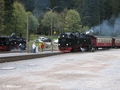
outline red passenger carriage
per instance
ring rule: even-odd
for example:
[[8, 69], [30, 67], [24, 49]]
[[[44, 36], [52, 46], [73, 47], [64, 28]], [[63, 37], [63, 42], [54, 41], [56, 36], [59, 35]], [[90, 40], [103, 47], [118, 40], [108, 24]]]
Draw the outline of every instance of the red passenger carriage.
[[101, 48], [111, 48], [113, 45], [113, 38], [112, 37], [102, 36], [91, 36], [92, 41], [94, 45], [95, 50], [96, 49]]
[[120, 38], [116, 37], [114, 37], [113, 40], [113, 47], [115, 47], [120, 48]]

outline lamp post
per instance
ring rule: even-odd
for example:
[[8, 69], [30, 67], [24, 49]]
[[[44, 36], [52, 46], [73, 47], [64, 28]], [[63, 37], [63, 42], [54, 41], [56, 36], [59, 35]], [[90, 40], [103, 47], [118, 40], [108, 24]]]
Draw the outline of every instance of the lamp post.
[[[52, 12], [55, 8], [58, 8], [58, 6], [55, 6], [55, 7], [51, 9], [52, 8], [46, 8], [48, 9]], [[53, 29], [52, 25], [52, 21], [53, 23], [52, 19], [53, 19], [51, 15], [51, 37], [52, 35], [52, 27]]]
[[26, 47], [27, 51], [26, 49], [27, 53], [29, 51], [28, 48], [29, 50], [28, 43], [28, 32], [29, 34], [28, 29], [28, 13], [27, 16], [27, 31], [26, 35], [27, 33], [26, 38], [26, 45], [27, 49]]
[[[52, 22], [53, 24], [53, 19], [51, 15], [51, 36], [52, 38], [52, 36], [53, 28], [52, 30], [53, 27]], [[58, 8], [58, 6], [56, 6], [52, 8], [46, 8], [49, 9], [52, 13], [55, 8]], [[52, 39], [51, 40], [51, 48], [52, 46], [51, 51], [53, 51], [53, 48]]]

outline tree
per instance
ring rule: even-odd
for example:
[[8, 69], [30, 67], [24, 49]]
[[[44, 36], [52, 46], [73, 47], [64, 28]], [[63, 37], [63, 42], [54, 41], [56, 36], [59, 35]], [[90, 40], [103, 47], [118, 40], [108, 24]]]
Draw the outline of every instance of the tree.
[[29, 34], [36, 33], [37, 31], [38, 26], [39, 28], [39, 23], [37, 18], [34, 16], [33, 15], [31, 12], [28, 12], [28, 22], [29, 28], [28, 26]]
[[4, 0], [0, 0], [0, 35], [3, 29], [3, 23], [4, 17], [3, 19], [4, 13]]
[[60, 13], [59, 14], [59, 20], [55, 27], [57, 32], [56, 34], [59, 35], [59, 34], [64, 32], [64, 28], [65, 24], [64, 26], [65, 22], [65, 18], [68, 11], [67, 9], [64, 9], [64, 11]]
[[104, 19], [108, 19], [106, 20], [110, 19], [113, 13], [113, 9], [112, 4], [113, 6], [113, 0], [108, 0], [110, 1], [106, 0], [104, 2]]
[[18, 0], [23, 3], [23, 4], [26, 9], [26, 11], [29, 11], [33, 13], [34, 15], [35, 16], [39, 18], [41, 15], [42, 17], [46, 10], [46, 7], [49, 7], [49, 4], [50, 0]]
[[112, 10], [109, 11], [112, 11], [112, 15], [118, 16], [118, 15], [120, 12], [120, 0], [111, 0], [113, 1], [108, 0], [110, 1], [110, 6], [112, 6], [112, 9], [110, 8], [108, 8]]
[[12, 21], [13, 25], [12, 24], [12, 29], [11, 34], [13, 32], [17, 35], [24, 34], [25, 36], [26, 30], [26, 22], [27, 18], [26, 20], [27, 16], [24, 6], [20, 3], [18, 2], [14, 2], [14, 6], [13, 4], [14, 8]]
[[50, 6], [51, 8], [57, 6], [58, 0], [50, 0]]
[[80, 30], [81, 26], [80, 23], [81, 25], [81, 19], [78, 12], [75, 10], [69, 10], [65, 18], [65, 26], [64, 30], [66, 31], [70, 31], [75, 32]]
[[58, 6], [60, 8], [57, 8], [57, 11], [62, 12], [65, 8], [69, 10], [71, 9], [75, 9], [80, 5], [80, 1], [79, 3], [80, 0], [50, 0], [50, 7]]
[[82, 21], [82, 25], [85, 26], [91, 27], [99, 24], [100, 22], [100, 5], [99, 7], [100, 3], [99, 0], [84, 0], [83, 4], [82, 5], [82, 9], [80, 14], [81, 14]]
[[8, 32], [12, 31], [12, 27], [13, 23], [12, 25], [13, 12], [14, 8], [13, 7], [14, 0], [4, 0], [4, 8], [5, 6], [4, 11], [5, 11], [4, 18], [4, 34], [6, 34], [10, 35], [11, 33]]
[[26, 33], [26, 28], [27, 18], [28, 16], [28, 26], [29, 34], [36, 33], [37, 29], [39, 25], [39, 23], [36, 17], [34, 16], [33, 15], [31, 12], [26, 13], [28, 12], [26, 12], [24, 7], [21, 3], [17, 2], [15, 2], [14, 5], [13, 20], [13, 31], [12, 32], [16, 33], [18, 35], [23, 34], [25, 37]]
[[[50, 11], [45, 14], [43, 19], [41, 23], [42, 23], [43, 26], [48, 27], [49, 27], [49, 31], [48, 31], [50, 35], [51, 27], [51, 23], [52, 25], [53, 31], [55, 30], [55, 27], [59, 20], [58, 14], [56, 12]], [[53, 33], [53, 32], [52, 32], [52, 33]]]
[[[58, 6], [58, 8], [56, 10], [57, 12], [62, 13], [64, 9], [71, 10], [69, 9], [74, 9], [79, 12], [81, 19], [81, 21], [82, 27], [86, 26], [91, 27], [95, 26], [99, 24], [103, 21], [107, 19], [108, 20], [110, 19], [112, 15], [118, 16], [120, 11], [120, 0], [19, 0], [17, 1], [21, 1], [26, 8], [27, 11], [29, 11], [33, 12], [36, 17], [37, 15], [37, 18], [42, 18], [38, 20], [40, 21], [38, 22], [41, 22], [41, 20], [44, 15], [46, 11], [46, 7], [48, 7], [52, 8], [56, 6]], [[43, 28], [44, 26], [43, 27], [41, 23], [40, 30], [42, 26]], [[48, 27], [44, 27], [46, 28], [48, 28]]]

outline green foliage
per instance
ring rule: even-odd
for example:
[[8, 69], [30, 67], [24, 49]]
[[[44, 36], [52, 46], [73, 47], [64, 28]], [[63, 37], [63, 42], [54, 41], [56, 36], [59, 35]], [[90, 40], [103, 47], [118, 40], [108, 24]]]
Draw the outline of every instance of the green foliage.
[[[27, 26], [26, 25], [28, 21], [28, 28], [29, 34], [34, 33], [36, 32], [39, 25], [39, 23], [36, 17], [34, 16], [33, 15], [31, 12], [26, 13], [28, 12], [26, 12], [24, 7], [21, 3], [15, 2], [14, 5], [13, 20], [13, 31], [11, 32], [15, 32], [17, 35], [21, 34], [25, 37], [26, 36], [26, 32]], [[27, 18], [28, 16], [28, 20], [27, 22]]]
[[113, 9], [112, 13], [116, 16], [118, 15], [119, 12], [120, 14], [120, 0], [112, 0], [112, 5]]
[[51, 24], [51, 18], [52, 20], [52, 21], [54, 24], [58, 22], [58, 14], [50, 11], [48, 12], [44, 15], [43, 21], [42, 19], [42, 24], [46, 26], [50, 26]]
[[64, 32], [65, 22], [65, 18], [68, 11], [67, 9], [63, 9], [65, 10], [59, 14], [59, 21], [57, 25], [56, 24], [56, 28], [57, 34], [55, 35], [59, 35], [59, 34]]
[[80, 23], [81, 25], [81, 19], [78, 12], [75, 10], [69, 10], [65, 18], [65, 26], [64, 30], [66, 31], [70, 31], [75, 32], [79, 30], [80, 30], [81, 26]]
[[33, 40], [38, 39], [38, 36], [34, 34], [30, 34], [29, 36], [29, 40], [35, 41]]
[[50, 0], [50, 5], [51, 7], [58, 6], [60, 8], [56, 9], [60, 12], [62, 12], [65, 8], [70, 10], [71, 9], [75, 9], [80, 5], [80, 1], [82, 0]]
[[[55, 27], [58, 23], [59, 19], [58, 14], [55, 12], [50, 11], [48, 12], [44, 15], [44, 19], [43, 17], [41, 24], [42, 23], [43, 26], [48, 27], [49, 27], [49, 30], [51, 30], [51, 25], [52, 23], [52, 28], [55, 29]], [[49, 31], [48, 30], [48, 32], [49, 32]]]
[[34, 13], [34, 16], [39, 18], [40, 17], [45, 13], [45, 8], [50, 6], [49, 5], [50, 0], [17, 0], [21, 2], [22, 2], [22, 3], [26, 9], [26, 11], [30, 11], [30, 12]]
[[[64, 30], [67, 31], [78, 31], [82, 32], [85, 30], [84, 27], [92, 27], [102, 23], [103, 20], [109, 20], [113, 14], [116, 18], [119, 15], [120, 11], [120, 0], [0, 0], [0, 31], [1, 33], [1, 29], [4, 34], [8, 34], [9, 36], [12, 32], [16, 32], [19, 35], [21, 33], [25, 35], [26, 31], [26, 12], [25, 10], [32, 12], [32, 13], [29, 14], [29, 33], [36, 33], [36, 30], [41, 31], [47, 34], [48, 35], [50, 35], [51, 25], [51, 16], [53, 19], [53, 30], [57, 31], [57, 34], [64, 32]], [[53, 12], [49, 12], [45, 13], [46, 11], [46, 7], [48, 7], [52, 8], [56, 6], [58, 6], [58, 7], [55, 11], [59, 12], [59, 16], [57, 13]], [[70, 9], [77, 11], [75, 12], [79, 12], [80, 16], [78, 16], [76, 13], [74, 16], [74, 13], [69, 15], [67, 12], [67, 10], [72, 10]], [[38, 21], [33, 15], [40, 16], [38, 17], [40, 24], [38, 29]], [[18, 5], [16, 2], [16, 6], [12, 4], [16, 1], [19, 1], [21, 5]], [[76, 19], [75, 17], [81, 17], [79, 22], [79, 18]], [[24, 4], [25, 8], [23, 6]], [[44, 33], [40, 33], [42, 34]], [[67, 18], [68, 17], [70, 18]], [[82, 27], [84, 28], [81, 28]]]
[[50, 0], [51, 4], [50, 3], [50, 7], [53, 7], [57, 5], [58, 0]]
[[83, 26], [83, 28], [79, 31], [83, 33], [91, 28], [87, 27], [89, 26]]
[[83, 26], [87, 26], [91, 27], [99, 24], [100, 20], [99, 17], [100, 19], [100, 12], [99, 7], [100, 9], [99, 4], [100, 6], [99, 0], [84, 0], [82, 9], [81, 14], [82, 20], [82, 24]]
[[54, 18], [52, 17], [53, 15], [52, 16], [53, 13], [49, 11], [50, 12], [48, 12], [45, 14], [43, 19], [42, 20], [43, 27], [44, 26], [50, 27], [51, 23], [51, 18]]
[[112, 15], [113, 7], [112, 6], [113, 2], [112, 1], [114, 0], [108, 0], [110, 1], [106, 0], [104, 2], [104, 11], [105, 9], [104, 14], [104, 19], [110, 19]]
[[37, 18], [34, 16], [33, 15], [31, 12], [28, 12], [28, 26], [29, 34], [31, 34], [37, 32], [37, 28], [39, 27], [39, 23]]
[[3, 19], [4, 13], [4, 0], [0, 0], [0, 35], [3, 29], [3, 21], [4, 17]]
[[8, 32], [12, 31], [12, 27], [13, 23], [12, 25], [13, 12], [14, 8], [13, 7], [14, 0], [4, 0], [4, 8], [5, 6], [4, 11], [5, 11], [4, 18], [4, 34], [6, 34], [10, 35], [11, 33]]
[[20, 35], [21, 34], [25, 36], [26, 32], [26, 25], [27, 15], [24, 7], [21, 3], [15, 2], [14, 1], [13, 7], [14, 5], [14, 9], [12, 21], [13, 25], [12, 26], [13, 30], [12, 28], [11, 34], [13, 31], [16, 35]]

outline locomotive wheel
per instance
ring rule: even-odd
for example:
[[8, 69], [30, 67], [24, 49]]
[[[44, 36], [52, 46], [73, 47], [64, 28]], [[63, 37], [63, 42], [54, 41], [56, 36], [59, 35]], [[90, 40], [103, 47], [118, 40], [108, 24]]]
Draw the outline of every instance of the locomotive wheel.
[[75, 52], [75, 48], [72, 48], [71, 52]]
[[92, 46], [94, 45], [90, 45], [87, 47], [87, 51], [94, 52], [95, 50], [96, 49]]
[[91, 50], [91, 52], [94, 52], [95, 50], [96, 49], [92, 47]]
[[90, 51], [93, 52], [96, 50], [94, 46], [91, 46], [91, 47]]
[[86, 51], [90, 51], [91, 50], [91, 46], [90, 45], [86, 47]]

